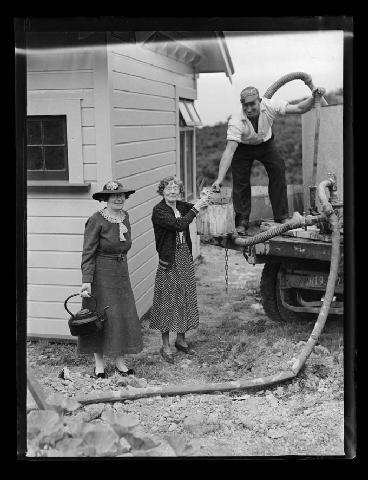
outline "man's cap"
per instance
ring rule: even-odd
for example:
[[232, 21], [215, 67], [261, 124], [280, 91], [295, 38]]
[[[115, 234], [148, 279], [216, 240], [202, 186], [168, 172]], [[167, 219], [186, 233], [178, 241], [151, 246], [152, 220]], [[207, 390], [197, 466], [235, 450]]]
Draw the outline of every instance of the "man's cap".
[[259, 98], [259, 91], [254, 87], [249, 86], [243, 89], [240, 94], [240, 99], [241, 103], [245, 103], [252, 102]]

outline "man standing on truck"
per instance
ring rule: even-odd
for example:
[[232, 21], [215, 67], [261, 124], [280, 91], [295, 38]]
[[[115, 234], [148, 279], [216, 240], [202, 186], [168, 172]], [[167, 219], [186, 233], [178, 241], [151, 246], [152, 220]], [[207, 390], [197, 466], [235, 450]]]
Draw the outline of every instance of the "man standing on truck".
[[228, 169], [232, 164], [233, 190], [233, 200], [235, 215], [235, 224], [238, 235], [246, 235], [248, 227], [251, 208], [251, 190], [250, 177], [252, 164], [255, 159], [263, 163], [269, 178], [268, 190], [275, 222], [285, 223], [288, 218], [288, 210], [287, 189], [285, 173], [285, 163], [276, 148], [272, 131], [272, 124], [277, 115], [292, 114], [301, 114], [310, 110], [314, 103], [314, 96], [317, 94], [322, 96], [325, 92], [324, 88], [317, 87], [313, 89], [312, 96], [295, 104], [274, 99], [260, 98], [258, 89], [250, 86], [243, 89], [240, 94], [241, 109], [230, 117], [227, 132], [227, 144], [219, 165], [218, 177], [213, 184], [214, 190], [219, 190]]

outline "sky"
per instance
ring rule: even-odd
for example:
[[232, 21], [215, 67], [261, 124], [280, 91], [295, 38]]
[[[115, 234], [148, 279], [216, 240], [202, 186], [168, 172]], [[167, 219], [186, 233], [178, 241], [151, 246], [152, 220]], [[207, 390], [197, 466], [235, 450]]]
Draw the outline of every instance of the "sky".
[[[196, 106], [204, 126], [226, 121], [231, 112], [239, 108], [239, 95], [241, 90], [247, 86], [256, 86], [262, 96], [269, 86], [285, 74], [301, 71], [311, 74], [314, 85], [324, 87], [328, 91], [343, 87], [343, 54], [344, 34], [342, 30], [331, 31], [289, 32], [265, 35], [261, 33], [247, 36], [240, 32], [224, 32], [226, 41], [235, 71], [231, 83], [224, 73], [200, 73], [197, 83], [198, 95]], [[274, 98], [289, 100], [302, 98], [310, 94], [309, 88], [300, 80], [293, 80], [282, 87], [275, 93]]]

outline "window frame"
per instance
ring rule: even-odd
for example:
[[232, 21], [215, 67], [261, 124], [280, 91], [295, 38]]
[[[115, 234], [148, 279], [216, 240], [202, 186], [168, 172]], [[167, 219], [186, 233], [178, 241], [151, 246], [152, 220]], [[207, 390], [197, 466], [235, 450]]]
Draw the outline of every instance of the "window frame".
[[[81, 96], [72, 98], [63, 92], [63, 94], [54, 94], [42, 92], [29, 92], [27, 99], [27, 116], [66, 116], [67, 149], [68, 169], [68, 179], [58, 181], [66, 185], [84, 185], [83, 161], [82, 138]], [[28, 184], [33, 186], [45, 184], [57, 181], [50, 179], [32, 179], [28, 177]]]
[[[61, 170], [32, 170], [27, 168], [27, 178], [30, 180], [69, 180], [68, 156], [67, 133], [67, 120], [66, 115], [27, 115], [27, 130], [28, 128], [28, 120], [37, 119], [42, 122], [48, 119], [62, 119], [62, 132], [64, 141], [63, 148], [64, 152], [65, 168]], [[46, 145], [45, 146], [42, 142], [39, 146], [43, 149]], [[27, 139], [27, 146], [33, 146], [33, 144], [29, 145]], [[51, 144], [46, 146], [52, 146]]]
[[[190, 202], [195, 201], [197, 197], [196, 180], [196, 126], [203, 124], [194, 118], [186, 106], [187, 102], [191, 104], [199, 120], [201, 120], [194, 106], [194, 99], [184, 98], [178, 96], [178, 114], [177, 121], [179, 134], [178, 149], [178, 158], [179, 162], [178, 171], [179, 176], [184, 184], [185, 195], [183, 200]], [[192, 137], [193, 139], [191, 147], [192, 153], [192, 179], [193, 191], [189, 195], [187, 191], [188, 180], [187, 175], [188, 171], [187, 160], [187, 147], [188, 137], [187, 132], [192, 132]], [[191, 121], [187, 121], [182, 114], [182, 109], [185, 108]], [[184, 150], [182, 153], [181, 142], [181, 137], [184, 133]], [[184, 178], [182, 178], [182, 170], [184, 174]], [[183, 158], [184, 165], [182, 165], [182, 160]]]

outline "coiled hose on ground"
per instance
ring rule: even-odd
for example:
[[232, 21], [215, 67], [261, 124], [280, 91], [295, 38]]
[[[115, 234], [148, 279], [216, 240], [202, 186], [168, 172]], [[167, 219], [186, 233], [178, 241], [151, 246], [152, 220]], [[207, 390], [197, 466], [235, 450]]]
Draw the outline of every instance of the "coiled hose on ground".
[[[244, 247], [263, 242], [284, 232], [293, 229], [328, 221], [332, 231], [332, 250], [329, 275], [324, 299], [319, 314], [312, 332], [305, 346], [292, 366], [290, 370], [284, 371], [274, 375], [247, 380], [238, 379], [234, 381], [218, 383], [195, 384], [182, 386], [175, 386], [151, 387], [136, 389], [135, 393], [119, 392], [110, 392], [98, 393], [77, 397], [76, 400], [82, 404], [100, 403], [133, 400], [146, 397], [159, 396], [171, 396], [189, 394], [199, 394], [229, 391], [262, 389], [291, 380], [297, 376], [317, 342], [325, 324], [333, 297], [336, 283], [340, 256], [340, 236], [339, 219], [328, 200], [325, 191], [326, 187], [331, 187], [333, 183], [331, 180], [325, 180], [319, 186], [317, 192], [321, 202], [323, 214], [319, 215], [311, 215], [304, 217], [297, 213], [294, 214], [292, 219], [288, 222], [272, 228], [253, 237], [235, 239], [235, 243]], [[278, 89], [291, 80], [301, 79], [312, 91], [314, 87], [311, 76], [303, 72], [294, 72], [282, 77], [270, 87], [263, 96], [270, 99]], [[319, 123], [316, 122], [316, 129], [319, 130]], [[314, 101], [319, 102], [318, 95]], [[317, 144], [319, 138], [316, 136]]]

